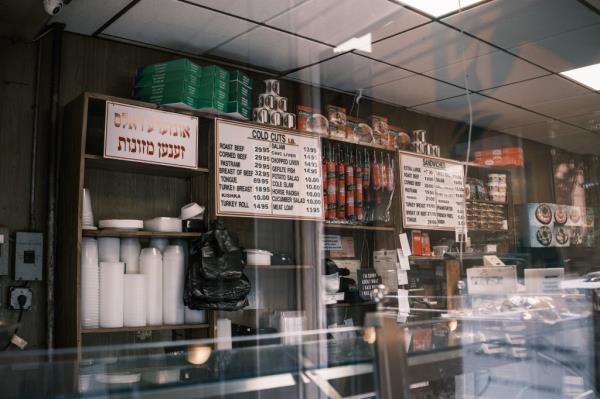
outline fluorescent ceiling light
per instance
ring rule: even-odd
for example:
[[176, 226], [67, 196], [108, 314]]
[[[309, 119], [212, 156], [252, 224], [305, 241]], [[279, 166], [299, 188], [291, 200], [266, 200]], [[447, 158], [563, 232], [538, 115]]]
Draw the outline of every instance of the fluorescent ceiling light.
[[364, 52], [371, 53], [372, 49], [372, 37], [371, 32], [360, 37], [355, 37], [348, 40], [342, 43], [333, 49], [334, 54], [355, 50], [359, 50]]
[[592, 65], [575, 69], [562, 72], [560, 74], [580, 83], [596, 91], [600, 91], [600, 63]]
[[359, 50], [365, 52], [370, 53], [372, 49], [372, 37], [371, 32], [360, 37], [355, 37], [348, 40], [342, 43], [333, 49], [334, 54], [350, 51], [353, 50]]
[[431, 16], [436, 18], [467, 7], [480, 2], [484, 0], [395, 0], [398, 2], [404, 4], [421, 11]]

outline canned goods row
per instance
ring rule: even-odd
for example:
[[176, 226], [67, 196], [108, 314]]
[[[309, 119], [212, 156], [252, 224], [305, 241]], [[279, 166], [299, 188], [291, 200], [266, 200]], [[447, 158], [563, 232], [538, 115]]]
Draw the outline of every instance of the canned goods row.
[[420, 154], [432, 156], [436, 157], [440, 157], [441, 151], [440, 146], [427, 143], [420, 141], [412, 141], [412, 151]]
[[253, 109], [253, 120], [259, 123], [272, 125], [273, 126], [284, 127], [290, 129], [296, 129], [296, 115], [292, 113], [289, 113], [263, 107], [258, 107]]
[[283, 112], [287, 112], [288, 104], [288, 100], [286, 97], [282, 97], [272, 93], [260, 93], [258, 99], [258, 108], [267, 108], [273, 110], [277, 110]]

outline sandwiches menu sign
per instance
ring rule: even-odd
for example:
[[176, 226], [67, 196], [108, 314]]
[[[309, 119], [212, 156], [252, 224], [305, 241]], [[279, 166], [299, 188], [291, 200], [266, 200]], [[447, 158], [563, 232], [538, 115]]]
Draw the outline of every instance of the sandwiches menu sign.
[[217, 216], [235, 216], [265, 218], [298, 219], [314, 220], [322, 218], [321, 145], [319, 137], [277, 128], [223, 120], [216, 120], [215, 172], [216, 212]]
[[400, 152], [399, 157], [402, 202], [403, 224], [404, 228], [419, 228], [435, 230], [452, 230], [464, 226], [465, 219], [464, 212], [465, 199], [464, 186], [464, 168], [462, 163], [441, 158], [437, 158], [410, 153]]
[[198, 131], [198, 121], [196, 117], [107, 101], [106, 108], [104, 146], [104, 157], [131, 161], [164, 165], [185, 168], [197, 169]]

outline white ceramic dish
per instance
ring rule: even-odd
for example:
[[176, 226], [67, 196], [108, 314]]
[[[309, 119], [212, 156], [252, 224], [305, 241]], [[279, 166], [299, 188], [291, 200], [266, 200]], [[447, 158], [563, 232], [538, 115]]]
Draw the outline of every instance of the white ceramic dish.
[[110, 219], [106, 220], [99, 220], [99, 229], [107, 229], [111, 228], [111, 229], [134, 230], [141, 230], [144, 226], [143, 220], [127, 219]]
[[182, 221], [180, 218], [166, 217], [158, 217], [151, 219], [143, 221], [143, 226], [145, 230], [159, 232], [182, 232]]
[[247, 264], [257, 266], [271, 266], [271, 259], [272, 253], [268, 251], [257, 249], [249, 249], [245, 250], [247, 257]]
[[191, 203], [184, 205], [181, 209], [181, 217], [180, 215], [181, 220], [194, 219], [202, 219], [204, 214], [205, 208], [201, 206], [196, 203]]

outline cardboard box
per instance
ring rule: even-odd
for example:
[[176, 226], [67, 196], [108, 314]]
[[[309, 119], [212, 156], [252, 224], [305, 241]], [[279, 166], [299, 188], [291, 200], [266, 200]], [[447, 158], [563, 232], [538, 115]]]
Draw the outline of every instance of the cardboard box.
[[194, 74], [201, 75], [203, 69], [198, 65], [192, 62], [186, 58], [182, 58], [171, 61], [149, 65], [139, 68], [137, 72], [137, 76], [154, 74], [165, 73], [176, 71], [187, 71]]

